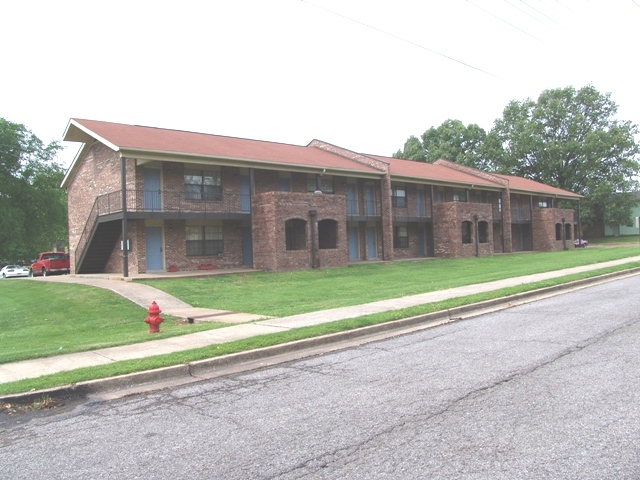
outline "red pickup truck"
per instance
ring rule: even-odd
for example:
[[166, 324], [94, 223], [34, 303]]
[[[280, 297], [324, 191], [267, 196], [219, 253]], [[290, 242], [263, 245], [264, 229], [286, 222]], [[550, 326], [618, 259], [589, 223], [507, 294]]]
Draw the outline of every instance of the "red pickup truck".
[[30, 265], [30, 276], [38, 276], [40, 275], [45, 276], [53, 274], [62, 274], [70, 272], [70, 260], [68, 255], [62, 252], [44, 252], [39, 254], [35, 262]]

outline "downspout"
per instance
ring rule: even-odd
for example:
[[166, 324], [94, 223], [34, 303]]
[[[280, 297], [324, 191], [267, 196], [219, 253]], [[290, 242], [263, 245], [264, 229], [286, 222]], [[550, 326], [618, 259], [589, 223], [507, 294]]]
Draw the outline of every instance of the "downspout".
[[122, 156], [121, 159], [121, 173], [122, 207], [122, 239], [123, 261], [123, 277], [128, 277], [128, 245], [127, 212], [126, 176], [126, 157]]

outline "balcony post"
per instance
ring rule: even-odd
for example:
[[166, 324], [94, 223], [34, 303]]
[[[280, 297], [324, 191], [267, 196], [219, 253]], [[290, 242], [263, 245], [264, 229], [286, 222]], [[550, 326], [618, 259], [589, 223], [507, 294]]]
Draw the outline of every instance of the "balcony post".
[[126, 157], [122, 156], [121, 159], [121, 171], [122, 217], [122, 241], [123, 263], [123, 277], [128, 277], [128, 250], [127, 239], [128, 235], [127, 226], [127, 201], [126, 178]]
[[531, 245], [532, 251], [535, 250], [534, 241], [535, 236], [534, 233], [533, 212], [533, 195], [530, 195], [529, 216], [529, 223], [531, 227]]
[[579, 198], [577, 201], [578, 217], [577, 225], [578, 227], [578, 238], [579, 242], [578, 245], [582, 245], [582, 241], [581, 222], [580, 201]]

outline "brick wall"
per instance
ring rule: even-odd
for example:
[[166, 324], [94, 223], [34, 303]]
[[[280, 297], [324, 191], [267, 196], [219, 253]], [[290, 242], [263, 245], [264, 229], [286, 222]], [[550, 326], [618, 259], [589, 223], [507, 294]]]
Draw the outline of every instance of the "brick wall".
[[[145, 267], [144, 261], [145, 247], [144, 243], [140, 241], [144, 233], [144, 222], [139, 219], [134, 221], [128, 221], [127, 225], [128, 235], [131, 242], [131, 249], [128, 253], [128, 269], [129, 273], [145, 273]], [[121, 247], [122, 236], [120, 235], [110, 255], [109, 259], [105, 268], [104, 273], [112, 273], [123, 274], [123, 254]], [[142, 257], [142, 266], [139, 264]]]
[[[421, 256], [420, 253], [418, 230], [420, 228], [424, 229], [424, 223], [410, 223], [401, 225], [407, 227], [408, 237], [408, 248], [394, 248], [394, 258], [399, 259], [416, 258]], [[398, 226], [397, 222], [394, 226]]]
[[[69, 243], [69, 249], [71, 261], [71, 272], [75, 274], [76, 249], [96, 197], [108, 193], [121, 190], [121, 161], [118, 154], [109, 148], [99, 143], [95, 143], [88, 151], [84, 158], [79, 163], [78, 169], [67, 187], [68, 203]], [[131, 189], [135, 185], [134, 160], [127, 159], [127, 182]]]
[[[476, 256], [476, 221], [474, 217], [478, 216], [477, 222], [488, 222], [487, 228], [488, 242], [484, 243], [478, 243], [477, 247], [479, 256], [493, 255], [493, 238], [494, 230], [492, 226], [493, 221], [492, 214], [492, 209], [490, 204], [459, 202], [447, 202], [434, 205], [434, 252], [436, 257], [452, 258]], [[462, 224], [465, 220], [472, 222], [471, 243], [462, 244]]]
[[273, 191], [279, 191], [279, 176], [278, 171], [272, 170], [260, 170], [256, 169], [254, 173], [255, 194]]
[[[337, 224], [337, 249], [318, 249], [315, 254], [320, 267], [329, 267], [346, 266], [348, 262], [348, 253], [346, 220], [346, 198], [342, 195], [273, 192], [266, 192], [253, 197], [252, 211], [253, 255], [255, 268], [271, 271], [287, 271], [312, 268], [312, 245], [318, 246], [318, 240], [310, 237], [313, 229], [318, 236], [317, 222], [324, 220], [335, 220]], [[306, 221], [306, 248], [302, 250], [286, 250], [285, 222], [291, 219], [301, 219]], [[317, 211], [315, 228], [312, 229], [310, 211]]]
[[[566, 244], [567, 248], [573, 248], [573, 210], [569, 209], [547, 208], [538, 208], [534, 205], [533, 214], [533, 249], [536, 251], [558, 251], [563, 249], [564, 245], [562, 240], [556, 240], [556, 224], [562, 225], [562, 219], [565, 218], [565, 223], [570, 225], [568, 238], [566, 238]], [[565, 228], [563, 224], [562, 228]]]

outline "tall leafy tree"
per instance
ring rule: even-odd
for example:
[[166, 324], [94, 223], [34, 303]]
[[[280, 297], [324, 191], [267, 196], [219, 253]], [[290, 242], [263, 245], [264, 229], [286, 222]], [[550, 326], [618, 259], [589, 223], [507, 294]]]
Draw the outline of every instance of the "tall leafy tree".
[[441, 158], [472, 167], [483, 169], [487, 166], [483, 156], [483, 147], [486, 136], [485, 130], [475, 124], [465, 125], [459, 120], [448, 119], [438, 127], [433, 127], [423, 133], [420, 139], [412, 135], [406, 142], [403, 150], [396, 152], [395, 157], [432, 163]]
[[404, 145], [403, 150], [399, 150], [392, 156], [395, 158], [405, 159], [409, 160], [426, 162], [426, 153], [419, 138], [412, 135], [407, 140]]
[[24, 261], [34, 257], [39, 251], [49, 249], [58, 240], [67, 241], [67, 217], [66, 192], [59, 187], [64, 174], [63, 168], [55, 162], [55, 156], [62, 148], [56, 141], [46, 145], [35, 135], [23, 125], [0, 118], [0, 263], [9, 262]]
[[571, 87], [543, 91], [537, 100], [511, 101], [503, 111], [503, 117], [497, 120], [485, 141], [484, 154], [490, 161], [487, 166], [489, 170], [522, 176], [584, 195], [582, 218], [585, 223], [593, 225], [599, 219], [610, 225], [631, 224], [630, 211], [636, 200], [632, 192], [638, 188], [636, 177], [640, 171], [638, 158], [639, 148], [634, 137], [638, 132], [637, 126], [628, 121], [621, 121], [615, 118], [618, 107], [611, 99], [609, 94], [601, 94], [590, 84], [578, 90]]

